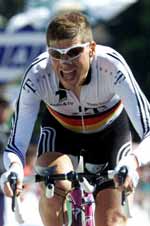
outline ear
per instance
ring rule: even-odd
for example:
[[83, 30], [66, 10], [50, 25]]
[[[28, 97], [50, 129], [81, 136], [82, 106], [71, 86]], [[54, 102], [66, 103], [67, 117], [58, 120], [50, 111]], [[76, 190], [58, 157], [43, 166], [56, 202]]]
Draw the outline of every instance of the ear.
[[94, 41], [93, 40], [90, 44], [90, 49], [89, 53], [90, 57], [93, 57], [95, 55], [96, 49], [96, 42]]

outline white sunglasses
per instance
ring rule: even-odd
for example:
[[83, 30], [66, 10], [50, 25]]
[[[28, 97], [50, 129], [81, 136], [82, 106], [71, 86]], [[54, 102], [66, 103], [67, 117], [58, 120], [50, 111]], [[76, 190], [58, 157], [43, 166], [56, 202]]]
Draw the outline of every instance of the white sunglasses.
[[80, 56], [82, 53], [85, 47], [87, 47], [90, 43], [88, 42], [86, 43], [80, 44], [72, 46], [68, 48], [64, 48], [60, 49], [61, 48], [48, 47], [48, 51], [51, 57], [57, 60], [63, 59], [62, 58], [63, 55], [64, 57], [65, 53], [68, 57], [68, 60], [72, 60]]

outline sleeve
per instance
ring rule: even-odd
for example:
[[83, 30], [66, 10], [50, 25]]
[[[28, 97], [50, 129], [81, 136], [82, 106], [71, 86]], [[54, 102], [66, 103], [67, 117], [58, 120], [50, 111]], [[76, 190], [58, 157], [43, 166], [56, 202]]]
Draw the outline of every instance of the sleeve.
[[118, 56], [118, 61], [116, 64], [116, 71], [114, 77], [114, 87], [115, 91], [119, 96], [122, 101], [130, 120], [141, 139], [142, 139], [149, 133], [150, 129], [150, 105], [146, 97], [140, 88], [131, 71], [129, 67], [123, 58], [119, 58]]
[[137, 159], [139, 163], [139, 166], [145, 165], [150, 163], [150, 149], [149, 151], [150, 147], [150, 134], [148, 134], [144, 139], [137, 147], [137, 148], [134, 149], [133, 152]]
[[122, 101], [126, 111], [133, 126], [139, 135], [141, 139], [141, 142], [137, 149], [134, 152], [138, 160], [139, 164], [140, 165], [144, 165], [150, 162], [150, 149], [149, 151], [150, 143], [150, 105], [146, 97], [140, 88], [131, 71], [125, 60], [119, 55], [115, 55], [116, 65], [116, 71], [114, 77], [114, 87], [115, 91], [120, 97]]
[[[5, 152], [5, 159], [9, 159], [9, 152], [13, 153], [18, 156], [23, 165], [25, 164], [25, 154], [28, 147], [30, 141], [37, 116], [39, 111], [40, 105], [41, 100], [38, 94], [38, 91], [36, 87], [36, 83], [35, 76], [33, 73], [29, 72], [27, 73], [26, 73], [23, 81], [21, 87], [19, 96], [16, 105], [14, 116], [12, 122], [12, 128], [10, 136], [4, 154]], [[6, 163], [11, 161], [7, 161], [3, 163], [6, 165], [8, 164]]]

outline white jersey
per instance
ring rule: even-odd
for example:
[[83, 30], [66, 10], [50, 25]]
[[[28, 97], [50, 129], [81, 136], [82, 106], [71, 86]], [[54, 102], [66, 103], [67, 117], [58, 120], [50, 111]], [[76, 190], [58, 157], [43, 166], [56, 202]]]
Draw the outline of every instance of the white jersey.
[[91, 67], [86, 80], [82, 86], [79, 100], [71, 90], [67, 90], [59, 83], [58, 78], [52, 68], [50, 59], [47, 52], [45, 52], [35, 59], [26, 71], [22, 84], [15, 112], [14, 123], [8, 145], [7, 144], [6, 151], [16, 153], [23, 162], [26, 150], [27, 150], [37, 116], [39, 112], [41, 100], [45, 103], [50, 113], [65, 127], [75, 132], [82, 133], [93, 133], [104, 129], [114, 121], [120, 114], [123, 108], [124, 107], [134, 127], [139, 135], [142, 139], [147, 135], [150, 130], [150, 106], [145, 96], [140, 89], [128, 65], [121, 55], [113, 49], [105, 46], [97, 45], [96, 50], [96, 54], [91, 63]]

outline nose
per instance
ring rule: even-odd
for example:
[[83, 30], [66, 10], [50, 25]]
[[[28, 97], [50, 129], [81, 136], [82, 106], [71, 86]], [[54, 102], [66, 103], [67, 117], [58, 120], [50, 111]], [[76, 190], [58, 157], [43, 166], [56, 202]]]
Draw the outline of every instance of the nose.
[[59, 54], [61, 55], [60, 58], [64, 60], [68, 60], [69, 59], [69, 55], [68, 57], [67, 53], [62, 54], [64, 53]]
[[72, 64], [72, 62], [66, 54], [64, 54], [62, 58], [61, 56], [60, 63], [63, 64]]

